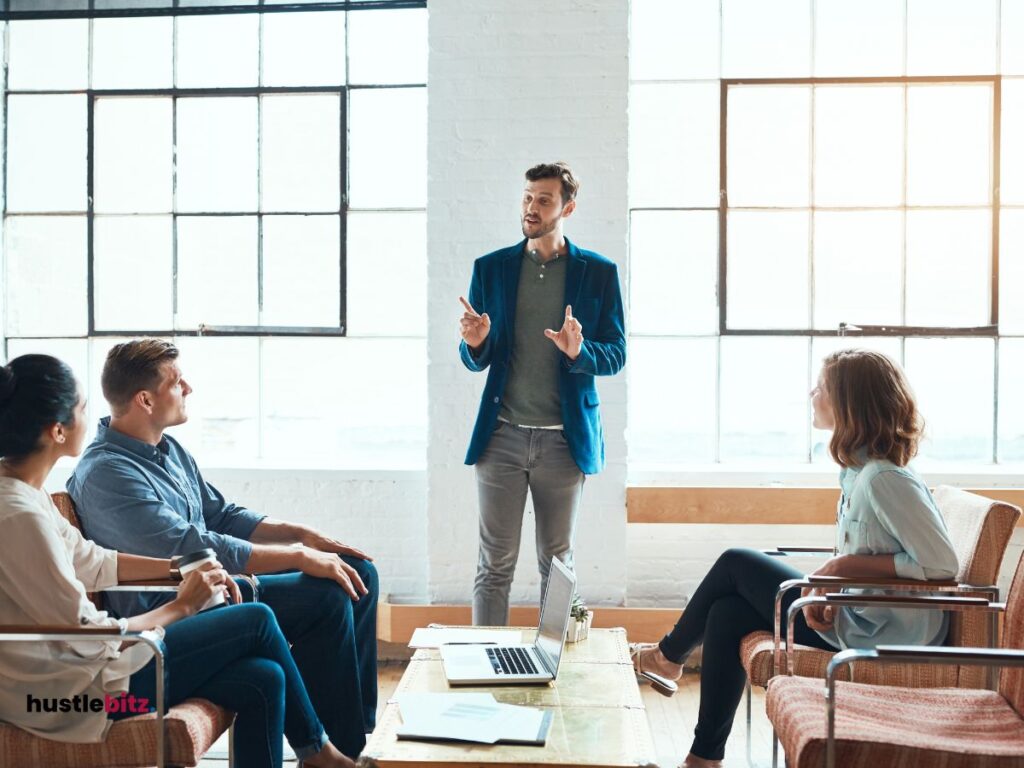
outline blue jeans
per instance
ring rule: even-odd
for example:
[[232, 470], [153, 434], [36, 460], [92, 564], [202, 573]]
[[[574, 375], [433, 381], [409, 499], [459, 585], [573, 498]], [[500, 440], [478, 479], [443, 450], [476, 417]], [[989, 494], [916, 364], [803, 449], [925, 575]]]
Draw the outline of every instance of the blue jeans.
[[[280, 768], [282, 761], [282, 733], [300, 758], [317, 754], [328, 739], [309, 699], [301, 677], [273, 613], [266, 605], [244, 604], [210, 610], [167, 626], [165, 638], [165, 706], [171, 707], [190, 697], [204, 698], [238, 714], [235, 724], [235, 754], [237, 763], [248, 768]], [[129, 693], [156, 701], [155, 660], [130, 677]], [[131, 714], [111, 714], [111, 719], [121, 719]]]
[[259, 576], [259, 601], [272, 609], [287, 641], [292, 645], [291, 654], [306, 686], [311, 701], [334, 745], [354, 760], [365, 746], [365, 734], [374, 729], [377, 703], [377, 650], [376, 611], [379, 592], [377, 569], [370, 562], [350, 557], [342, 557], [359, 575], [370, 592], [354, 602], [337, 583], [295, 572]]

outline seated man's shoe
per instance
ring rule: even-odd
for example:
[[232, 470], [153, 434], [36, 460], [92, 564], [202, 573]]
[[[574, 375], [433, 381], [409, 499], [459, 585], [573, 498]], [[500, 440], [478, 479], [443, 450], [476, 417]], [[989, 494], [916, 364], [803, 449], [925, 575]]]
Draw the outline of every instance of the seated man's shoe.
[[630, 655], [636, 675], [639, 680], [645, 680], [651, 684], [653, 690], [666, 697], [672, 697], [677, 691], [679, 686], [674, 682], [682, 676], [682, 665], [673, 663], [665, 658], [656, 643], [631, 643], [630, 648]]

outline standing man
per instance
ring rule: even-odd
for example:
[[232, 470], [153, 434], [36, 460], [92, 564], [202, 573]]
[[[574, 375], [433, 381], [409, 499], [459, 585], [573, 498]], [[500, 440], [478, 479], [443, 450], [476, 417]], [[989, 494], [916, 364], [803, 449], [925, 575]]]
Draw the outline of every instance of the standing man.
[[538, 164], [527, 171], [520, 216], [525, 240], [475, 260], [468, 301], [463, 297], [460, 352], [463, 363], [473, 372], [490, 368], [465, 463], [476, 465], [480, 513], [480, 542], [478, 568], [474, 586], [473, 619], [475, 625], [508, 625], [508, 597], [518, 556], [527, 491], [531, 494], [536, 515], [536, 548], [544, 593], [552, 556], [572, 568], [575, 527], [585, 474], [597, 474], [604, 466], [604, 446], [595, 376], [615, 375], [626, 362], [623, 308], [615, 263], [598, 254], [578, 248], [563, 236], [563, 220], [574, 212], [579, 183], [566, 163]]

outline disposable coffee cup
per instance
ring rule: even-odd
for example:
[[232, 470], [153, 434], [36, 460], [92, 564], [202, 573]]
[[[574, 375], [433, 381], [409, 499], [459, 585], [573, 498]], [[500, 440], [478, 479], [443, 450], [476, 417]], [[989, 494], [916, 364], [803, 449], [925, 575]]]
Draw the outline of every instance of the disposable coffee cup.
[[[182, 556], [179, 561], [178, 568], [183, 578], [189, 573], [202, 567], [205, 563], [212, 562], [216, 562], [216, 555], [213, 549], [209, 548], [198, 550]], [[218, 590], [206, 603], [200, 610], [203, 611], [222, 605], [227, 601], [223, 590]]]

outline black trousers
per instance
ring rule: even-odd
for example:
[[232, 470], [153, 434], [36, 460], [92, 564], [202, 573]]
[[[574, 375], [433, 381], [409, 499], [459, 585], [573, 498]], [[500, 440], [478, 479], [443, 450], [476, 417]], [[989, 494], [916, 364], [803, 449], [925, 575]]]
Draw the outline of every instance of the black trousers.
[[[783, 558], [770, 556], [755, 550], [735, 548], [722, 554], [690, 598], [686, 608], [674, 628], [658, 644], [667, 659], [680, 664], [697, 646], [703, 644], [699, 714], [691, 751], [696, 756], [712, 760], [723, 759], [726, 744], [745, 684], [746, 674], [739, 656], [740, 641], [749, 633], [762, 630], [772, 631], [774, 627], [774, 603], [778, 586], [786, 580], [803, 577], [803, 573], [785, 562]], [[800, 644], [831, 650], [838, 650], [808, 627], [801, 612], [795, 620], [795, 641]], [[786, 610], [801, 592], [792, 589], [784, 598], [782, 612], [782, 633], [786, 632]]]

